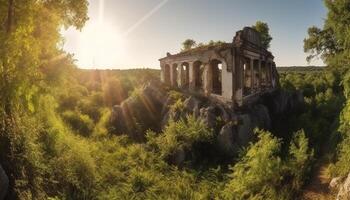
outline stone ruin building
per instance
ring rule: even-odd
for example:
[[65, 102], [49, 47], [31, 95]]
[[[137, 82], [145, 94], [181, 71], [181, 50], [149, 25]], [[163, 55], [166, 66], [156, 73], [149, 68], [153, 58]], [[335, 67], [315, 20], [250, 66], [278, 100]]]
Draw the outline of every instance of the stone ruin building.
[[160, 59], [161, 73], [161, 78], [162, 82], [172, 87], [202, 94], [216, 99], [226, 103], [232, 103], [233, 108], [242, 106], [253, 102], [265, 93], [274, 91], [279, 87], [278, 76], [273, 54], [262, 46], [260, 35], [257, 31], [249, 27], [245, 27], [244, 29], [237, 32], [232, 43], [221, 43], [216, 45], [199, 47], [173, 55], [168, 52], [166, 57]]

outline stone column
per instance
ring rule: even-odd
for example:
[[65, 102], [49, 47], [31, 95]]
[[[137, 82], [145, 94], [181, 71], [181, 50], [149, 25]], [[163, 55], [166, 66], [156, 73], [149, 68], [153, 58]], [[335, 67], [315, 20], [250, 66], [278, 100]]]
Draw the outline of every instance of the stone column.
[[210, 75], [211, 71], [210, 68], [210, 64], [208, 63], [206, 64], [204, 64], [204, 91], [206, 95], [210, 95], [210, 94], [212, 91], [212, 76]]
[[165, 83], [165, 71], [164, 66], [161, 65], [161, 73], [160, 71], [161, 82]]
[[258, 84], [259, 82], [258, 89], [260, 91], [261, 91], [261, 87], [262, 77], [262, 67], [261, 66], [262, 62], [260, 58], [258, 61], [259, 69], [258, 67], [259, 71], [258, 74], [259, 72], [259, 81]]
[[195, 82], [196, 80], [195, 79], [194, 66], [193, 64], [195, 63], [191, 62], [189, 64], [189, 89], [192, 91], [196, 90], [195, 89]]
[[171, 84], [174, 88], [175, 87], [177, 86], [177, 69], [176, 71], [177, 65], [173, 64], [170, 66], [171, 71], [170, 69]]
[[169, 64], [170, 70], [169, 69], [170, 73], [170, 85], [173, 86], [173, 75], [174, 77], [173, 72], [173, 65]]
[[251, 57], [250, 60], [251, 77], [251, 94], [254, 93], [255, 76], [254, 71], [254, 58]]
[[268, 61], [267, 68], [268, 82], [268, 87], [271, 87], [272, 83], [272, 77], [271, 70], [272, 72], [271, 68], [272, 66], [270, 61]]
[[183, 79], [184, 74], [183, 65], [181, 64], [180, 63], [177, 67], [177, 84], [179, 88], [183, 87], [184, 82]]
[[237, 96], [239, 96], [237, 98], [240, 104], [242, 104], [243, 100], [245, 83], [245, 76], [244, 71], [245, 57], [242, 55], [240, 55], [240, 59], [238, 63], [238, 65], [239, 73], [238, 71], [239, 76], [240, 76], [238, 81], [240, 85], [240, 90], [241, 91], [237, 92]]

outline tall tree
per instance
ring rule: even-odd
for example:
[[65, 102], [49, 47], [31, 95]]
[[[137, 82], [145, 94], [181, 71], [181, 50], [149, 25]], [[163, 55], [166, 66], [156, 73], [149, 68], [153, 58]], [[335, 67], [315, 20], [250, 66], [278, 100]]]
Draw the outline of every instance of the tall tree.
[[10, 178], [11, 189], [15, 184], [16, 177], [15, 170], [17, 164], [16, 160], [14, 143], [17, 139], [18, 128], [17, 119], [19, 119], [20, 112], [28, 112], [28, 103], [38, 87], [43, 75], [40, 70], [47, 65], [50, 61], [63, 53], [59, 45], [62, 40], [60, 33], [61, 27], [66, 27], [73, 26], [79, 29], [82, 28], [88, 18], [87, 11], [88, 4], [87, 0], [20, 0], [0, 0], [0, 24], [5, 25], [0, 28], [0, 77], [1, 75], [0, 88], [1, 93], [0, 100], [0, 162], [4, 167]]
[[196, 46], [196, 41], [195, 41], [192, 39], [186, 39], [182, 44], [183, 48], [182, 46], [182, 51], [187, 51], [191, 49]]
[[261, 38], [263, 47], [267, 49], [270, 48], [270, 44], [272, 40], [272, 38], [269, 32], [269, 27], [267, 23], [261, 21], [257, 21], [255, 25], [252, 26], [252, 28], [253, 28], [260, 33]]
[[304, 39], [304, 51], [310, 55], [306, 59], [309, 61], [316, 57], [322, 58], [325, 63], [334, 67], [340, 67], [344, 69], [350, 67], [350, 0], [324, 0], [325, 4], [328, 10], [327, 18], [324, 23], [323, 28], [320, 28], [313, 26], [308, 29], [308, 37]]

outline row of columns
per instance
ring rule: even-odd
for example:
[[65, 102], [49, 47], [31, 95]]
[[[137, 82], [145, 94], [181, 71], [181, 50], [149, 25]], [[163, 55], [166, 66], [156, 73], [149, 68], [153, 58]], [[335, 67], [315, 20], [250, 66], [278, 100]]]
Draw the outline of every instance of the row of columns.
[[[162, 81], [174, 87], [184, 88], [188, 88], [192, 91], [203, 91], [208, 94], [212, 93], [214, 89], [213, 86], [214, 79], [213, 74], [210, 63], [203, 63], [199, 61], [189, 62], [166, 64], [162, 66]], [[221, 77], [221, 73], [216, 71], [216, 75]]]
[[[264, 90], [274, 87], [274, 78], [272, 69], [273, 61], [256, 57], [245, 55], [239, 58], [243, 58], [244, 62], [239, 61], [237, 74], [233, 76], [231, 72], [227, 71], [227, 66], [226, 64], [215, 59], [206, 64], [199, 61], [193, 62], [186, 62], [166, 64], [162, 63], [162, 81], [172, 86], [187, 89], [191, 91], [201, 91], [208, 95], [213, 93], [221, 96], [226, 99], [241, 101], [246, 96], [260, 92]], [[215, 63], [222, 63], [222, 71], [217, 75], [216, 70], [213, 74]], [[220, 78], [220, 86], [217, 92], [218, 84], [217, 80]], [[239, 85], [232, 85], [234, 81]]]
[[[244, 70], [243, 69], [244, 76], [243, 74], [244, 80], [244, 86], [246, 90], [247, 91], [244, 91], [244, 95], [254, 94], [254, 93], [262, 91], [266, 87], [271, 87], [272, 83], [272, 64], [271, 62], [252, 57], [245, 57]], [[248, 77], [248, 67], [249, 69], [250, 82], [249, 85], [251, 87], [245, 87], [247, 86], [247, 82], [246, 78]], [[248, 92], [247, 89], [248, 89], [250, 90]], [[263, 75], [265, 76], [263, 79]]]

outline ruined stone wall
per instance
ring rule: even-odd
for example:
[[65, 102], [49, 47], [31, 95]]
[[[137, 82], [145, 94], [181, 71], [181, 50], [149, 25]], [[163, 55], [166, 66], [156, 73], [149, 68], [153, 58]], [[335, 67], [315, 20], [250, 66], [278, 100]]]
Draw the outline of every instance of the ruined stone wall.
[[[279, 86], [277, 73], [273, 55], [268, 51], [261, 47], [260, 35], [253, 28], [245, 27], [242, 31], [238, 31], [235, 36], [232, 43], [227, 43], [206, 47], [196, 48], [187, 52], [183, 52], [175, 55], [167, 54], [167, 57], [160, 59], [161, 67], [161, 80], [168, 85], [182, 89], [201, 93], [207, 96], [211, 96], [225, 102], [231, 102], [235, 105], [241, 106], [264, 93], [275, 89]], [[198, 68], [200, 68], [200, 75], [198, 75]], [[182, 66], [189, 66], [185, 68]]]

